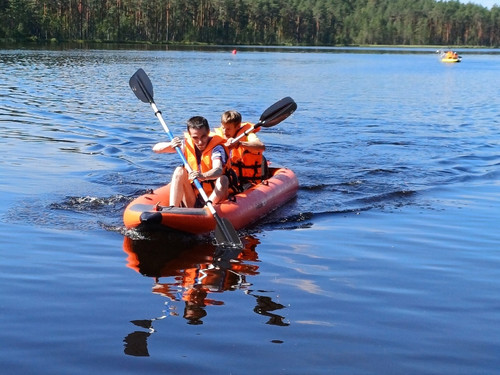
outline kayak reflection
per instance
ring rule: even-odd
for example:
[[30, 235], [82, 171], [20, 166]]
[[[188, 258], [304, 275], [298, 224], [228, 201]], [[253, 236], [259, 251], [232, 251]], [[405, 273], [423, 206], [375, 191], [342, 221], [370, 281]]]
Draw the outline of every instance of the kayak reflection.
[[[221, 293], [227, 291], [244, 290], [244, 293], [255, 298], [256, 302], [254, 312], [270, 318], [266, 323], [285, 327], [284, 317], [271, 313], [285, 307], [275, 302], [269, 297], [256, 294], [250, 288], [252, 284], [247, 281], [247, 277], [258, 275], [258, 255], [256, 251], [259, 240], [251, 236], [247, 236], [242, 239], [244, 249], [221, 249], [212, 244], [188, 240], [184, 238], [173, 238], [157, 233], [154, 238], [137, 240], [125, 236], [123, 248], [127, 255], [127, 266], [144, 275], [154, 279], [152, 292], [167, 298], [166, 307], [161, 316], [151, 319], [130, 321], [136, 326], [146, 329], [148, 331], [135, 331], [125, 338], [125, 354], [137, 356], [148, 356], [147, 339], [155, 331], [153, 327], [154, 322], [170, 316], [181, 316], [191, 325], [203, 324], [203, 319], [207, 314], [206, 306], [222, 306], [224, 302], [214, 297], [215, 293]], [[182, 314], [176, 309], [180, 301], [181, 305]]]

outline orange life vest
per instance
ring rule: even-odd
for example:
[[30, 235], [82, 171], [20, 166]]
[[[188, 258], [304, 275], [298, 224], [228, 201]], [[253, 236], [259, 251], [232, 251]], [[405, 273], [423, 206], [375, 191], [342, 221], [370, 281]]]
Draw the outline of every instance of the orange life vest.
[[[228, 153], [228, 149], [224, 146], [225, 140], [224, 138], [217, 135], [212, 135], [205, 149], [201, 155], [200, 165], [198, 165], [196, 154], [196, 147], [194, 144], [192, 139], [188, 133], [185, 133], [184, 154], [188, 163], [193, 170], [203, 173], [207, 172], [213, 168], [212, 159], [212, 151], [217, 145], [222, 145], [227, 157]], [[210, 195], [213, 190], [213, 181], [200, 181], [207, 195]], [[229, 163], [229, 159], [223, 169], [224, 173], [226, 172]]]
[[[231, 167], [240, 179], [247, 180], [256, 180], [263, 179], [264, 173], [264, 160], [262, 152], [252, 152], [245, 149], [241, 146], [230, 150], [230, 155]], [[253, 124], [246, 122], [247, 123], [242, 123], [234, 138], [235, 138], [252, 128]], [[224, 138], [224, 133], [221, 127], [216, 129], [215, 130], [216, 134]], [[247, 141], [248, 137], [246, 136], [239, 141]], [[259, 131], [260, 127], [253, 131], [255, 132]]]

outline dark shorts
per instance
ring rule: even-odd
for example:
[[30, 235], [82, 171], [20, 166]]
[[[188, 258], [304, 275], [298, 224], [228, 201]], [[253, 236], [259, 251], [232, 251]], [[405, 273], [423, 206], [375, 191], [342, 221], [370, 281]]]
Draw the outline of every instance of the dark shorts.
[[205, 203], [202, 197], [198, 194], [196, 198], [196, 200], [194, 206], [196, 208], [201, 208], [205, 206]]

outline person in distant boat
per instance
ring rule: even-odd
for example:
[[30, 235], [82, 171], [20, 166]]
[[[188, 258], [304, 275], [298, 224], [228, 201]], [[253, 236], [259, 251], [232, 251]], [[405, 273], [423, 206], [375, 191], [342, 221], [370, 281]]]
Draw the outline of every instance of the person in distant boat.
[[229, 149], [230, 155], [231, 167], [237, 175], [240, 184], [260, 181], [266, 178], [267, 172], [267, 162], [263, 154], [265, 150], [265, 146], [256, 135], [255, 132], [250, 133], [242, 138], [238, 141], [234, 142], [235, 139], [246, 131], [252, 128], [253, 124], [246, 122], [242, 123], [242, 117], [240, 113], [234, 110], [230, 110], [223, 113], [221, 117], [221, 126], [214, 130], [216, 134], [226, 139], [225, 146]]
[[225, 174], [228, 157], [228, 151], [224, 145], [225, 139], [217, 135], [210, 134], [210, 128], [207, 119], [201, 116], [194, 116], [187, 121], [187, 131], [183, 140], [177, 137], [170, 142], [159, 142], [152, 148], [155, 153], [174, 153], [176, 147], [181, 147], [185, 157], [192, 170], [189, 174], [183, 166], [177, 167], [173, 173], [170, 188], [170, 206], [179, 207], [182, 203], [186, 207], [201, 207], [205, 204], [192, 183], [193, 179], [198, 179], [211, 202], [215, 204], [227, 198], [228, 194], [228, 179]]
[[459, 56], [458, 56], [457, 52], [451, 51], [452, 50], [448, 51], [447, 51], [445, 55], [445, 58], [450, 59], [458, 59]]

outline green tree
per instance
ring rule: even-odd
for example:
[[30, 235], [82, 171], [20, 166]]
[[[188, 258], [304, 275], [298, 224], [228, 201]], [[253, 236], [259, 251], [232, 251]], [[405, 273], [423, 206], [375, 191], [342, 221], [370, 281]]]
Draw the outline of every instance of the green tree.
[[499, 46], [499, 9], [497, 5], [490, 10], [478, 5], [461, 3], [457, 0], [444, 1], [428, 0], [0, 0], [0, 38], [43, 40], [72, 40], [76, 39], [91, 40], [166, 42], [197, 42], [227, 44], [280, 44], [303, 45], [374, 44], [434, 44], [453, 45], [457, 44]]

